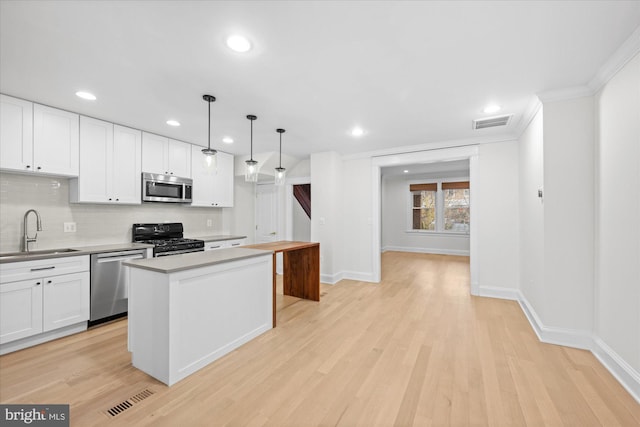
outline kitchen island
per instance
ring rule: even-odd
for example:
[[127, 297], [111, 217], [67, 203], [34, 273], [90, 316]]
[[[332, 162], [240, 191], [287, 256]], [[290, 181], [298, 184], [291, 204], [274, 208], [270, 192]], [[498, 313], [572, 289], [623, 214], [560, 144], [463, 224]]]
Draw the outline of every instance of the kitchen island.
[[272, 290], [273, 252], [246, 248], [225, 249], [126, 262], [130, 281], [128, 322], [129, 342], [133, 366], [141, 370], [168, 385], [172, 385], [273, 327], [273, 295]]

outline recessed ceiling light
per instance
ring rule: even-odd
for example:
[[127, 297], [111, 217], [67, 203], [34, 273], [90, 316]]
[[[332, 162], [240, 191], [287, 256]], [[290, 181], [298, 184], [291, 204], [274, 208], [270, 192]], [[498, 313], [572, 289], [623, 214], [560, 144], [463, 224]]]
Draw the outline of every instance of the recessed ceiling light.
[[363, 135], [364, 134], [364, 130], [363, 129], [359, 127], [356, 127], [351, 130], [351, 135], [355, 137], [359, 137]]
[[222, 141], [227, 144], [231, 144], [235, 141], [230, 137], [226, 136], [224, 137], [223, 137]]
[[499, 105], [494, 104], [490, 105], [489, 105], [483, 109], [484, 113], [489, 113], [487, 114], [499, 112], [501, 108]]
[[243, 53], [249, 51], [251, 48], [251, 44], [249, 40], [245, 37], [240, 35], [233, 35], [226, 38], [226, 43], [229, 48], [236, 52]]
[[403, 173], [407, 173], [410, 171], [408, 170], [403, 170]]
[[75, 93], [76, 95], [77, 96], [83, 99], [93, 101], [97, 99], [96, 96], [91, 93], [84, 91], [79, 91]]
[[168, 125], [176, 127], [181, 125], [180, 122], [179, 122], [175, 120], [167, 120], [166, 123]]

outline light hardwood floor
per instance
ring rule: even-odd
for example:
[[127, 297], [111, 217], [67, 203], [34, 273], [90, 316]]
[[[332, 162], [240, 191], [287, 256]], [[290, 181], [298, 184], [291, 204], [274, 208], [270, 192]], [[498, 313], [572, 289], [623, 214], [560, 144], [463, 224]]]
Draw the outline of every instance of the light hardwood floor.
[[[126, 347], [126, 320], [0, 357], [0, 403], [70, 403], [72, 426], [225, 426], [468, 426], [640, 426], [640, 406], [589, 352], [539, 343], [517, 302], [469, 296], [469, 258], [388, 252], [383, 255], [383, 282], [375, 284], [345, 280], [334, 286], [323, 285], [321, 302], [279, 298], [278, 326], [199, 372], [169, 388], [132, 367]], [[147, 389], [154, 393], [113, 418], [105, 410]]]

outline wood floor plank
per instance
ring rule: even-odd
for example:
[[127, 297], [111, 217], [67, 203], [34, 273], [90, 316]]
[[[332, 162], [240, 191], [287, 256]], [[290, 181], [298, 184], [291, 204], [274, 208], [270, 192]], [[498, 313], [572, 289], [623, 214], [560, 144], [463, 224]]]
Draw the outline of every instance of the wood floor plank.
[[[382, 282], [378, 284], [345, 280], [334, 286], [322, 285], [320, 303], [278, 295], [278, 326], [169, 388], [131, 366], [131, 357], [127, 350], [127, 324], [124, 320], [0, 357], [0, 403], [70, 403], [72, 426], [341, 426], [574, 426], [640, 426], [640, 406], [589, 352], [540, 343], [517, 302], [469, 296], [469, 259], [465, 257], [388, 252], [382, 255]], [[106, 416], [105, 410], [147, 388], [154, 394], [116, 417]]]

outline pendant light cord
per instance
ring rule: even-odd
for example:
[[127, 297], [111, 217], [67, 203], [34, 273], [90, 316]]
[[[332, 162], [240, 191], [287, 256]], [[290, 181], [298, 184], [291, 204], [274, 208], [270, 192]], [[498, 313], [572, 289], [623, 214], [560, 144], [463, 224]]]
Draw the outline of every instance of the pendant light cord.
[[279, 166], [281, 169], [282, 165], [281, 163], [282, 151], [282, 134], [280, 131], [280, 140], [279, 157]]
[[251, 123], [250, 130], [250, 160], [253, 161], [252, 154], [252, 150], [253, 132], [253, 120], [250, 120], [250, 125]]
[[208, 149], [210, 149], [210, 144], [211, 126], [211, 103], [209, 100], [208, 105]]

